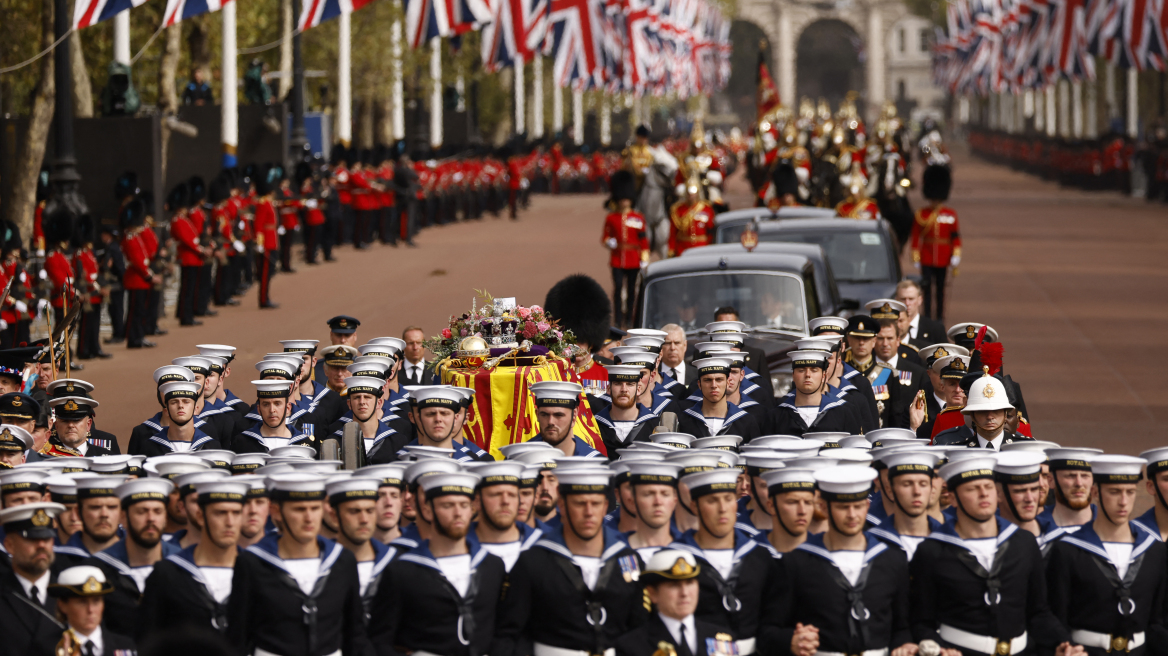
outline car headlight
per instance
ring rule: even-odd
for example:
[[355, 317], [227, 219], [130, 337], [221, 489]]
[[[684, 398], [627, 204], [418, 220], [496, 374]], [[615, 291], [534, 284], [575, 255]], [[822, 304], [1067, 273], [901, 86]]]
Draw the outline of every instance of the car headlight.
[[792, 372], [780, 371], [771, 373], [771, 381], [774, 392], [774, 396], [778, 398], [782, 397], [789, 393], [793, 380]]

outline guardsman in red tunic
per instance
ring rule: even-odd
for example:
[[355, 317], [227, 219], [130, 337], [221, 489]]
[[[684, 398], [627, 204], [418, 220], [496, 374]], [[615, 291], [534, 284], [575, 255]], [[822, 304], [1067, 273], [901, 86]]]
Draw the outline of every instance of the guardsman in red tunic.
[[279, 202], [280, 225], [277, 230], [279, 246], [280, 271], [284, 273], [296, 273], [292, 266], [292, 248], [296, 232], [300, 230], [300, 212], [302, 204], [298, 191], [286, 175], [280, 179], [279, 193], [277, 195]]
[[145, 339], [148, 326], [149, 296], [157, 277], [153, 272], [150, 265], [150, 256], [141, 235], [144, 229], [145, 205], [142, 200], [132, 200], [123, 207], [119, 215], [119, 220], [122, 232], [121, 247], [125, 259], [126, 269], [123, 278], [123, 286], [128, 293], [126, 324], [127, 348], [152, 347], [156, 344]]
[[274, 203], [275, 187], [269, 180], [269, 174], [266, 168], [257, 176], [254, 227], [256, 238], [256, 274], [259, 284], [259, 305], [261, 309], [279, 307], [270, 300], [270, 286], [271, 278], [274, 273], [278, 241], [278, 219]]
[[[632, 210], [633, 202], [636, 196], [636, 184], [632, 173], [628, 171], [617, 171], [610, 182], [612, 193], [610, 204], [615, 211], [608, 214], [605, 219], [602, 241], [611, 253], [610, 261], [614, 286], [613, 308], [615, 325], [622, 328], [626, 323], [623, 319], [631, 320], [634, 313], [636, 294], [636, 281], [641, 268], [649, 263], [650, 244], [644, 215]], [[625, 290], [626, 300], [622, 305], [622, 286]], [[622, 306], [625, 311], [622, 315]]]
[[188, 211], [189, 191], [187, 184], [178, 184], [167, 197], [167, 210], [171, 212], [170, 232], [176, 246], [178, 262], [180, 266], [180, 284], [175, 316], [183, 326], [202, 325], [195, 318], [201, 270], [204, 263], [204, 250], [200, 242], [198, 230]]
[[382, 188], [380, 192], [380, 202], [381, 208], [379, 213], [380, 223], [378, 228], [379, 238], [382, 244], [397, 246], [397, 237], [400, 231], [396, 223], [397, 214], [395, 206], [396, 200], [393, 188], [393, 179], [394, 167], [390, 149], [381, 149], [380, 154], [380, 163], [377, 173], [377, 179]]
[[234, 260], [239, 253], [235, 245], [244, 246], [236, 240], [235, 223], [238, 212], [238, 205], [232, 195], [230, 171], [225, 169], [211, 183], [208, 190], [208, 200], [211, 206], [211, 228], [219, 241], [224, 246], [216, 252], [217, 266], [213, 289], [214, 303], [219, 306], [230, 305], [238, 305], [239, 301], [231, 297], [236, 291], [237, 262]]
[[[922, 182], [922, 193], [929, 202], [927, 206], [917, 211], [911, 233], [911, 243], [914, 264], [922, 271], [921, 283], [923, 299], [922, 316], [943, 321], [945, 281], [948, 267], [958, 268], [961, 258], [961, 241], [957, 212], [944, 204], [949, 195], [951, 187], [951, 174], [947, 167], [939, 165], [929, 165], [924, 172]], [[931, 312], [934, 289], [936, 300], [936, 313]]]
[[365, 248], [366, 237], [371, 223], [375, 217], [376, 202], [374, 198], [374, 188], [365, 165], [366, 154], [361, 161], [354, 162], [349, 174], [349, 181], [355, 218], [353, 225], [352, 240], [354, 248], [361, 250]]
[[879, 220], [881, 215], [877, 204], [867, 196], [867, 179], [863, 173], [859, 162], [853, 162], [850, 172], [841, 178], [841, 182], [848, 191], [848, 197], [835, 206], [836, 212], [840, 217], [864, 220]]
[[189, 192], [188, 215], [195, 229], [199, 244], [203, 252], [203, 263], [199, 271], [194, 314], [195, 317], [215, 316], [218, 312], [210, 308], [212, 292], [214, 267], [213, 263], [216, 238], [211, 217], [211, 205], [206, 203], [207, 193], [206, 183], [200, 176], [192, 176], [187, 182]]
[[325, 218], [323, 211], [323, 203], [317, 188], [318, 182], [313, 173], [312, 166], [307, 162], [299, 162], [295, 170], [295, 175], [301, 201], [304, 208], [304, 238], [305, 260], [307, 264], [316, 264], [317, 251], [322, 243]]
[[670, 232], [668, 244], [668, 252], [670, 257], [678, 256], [690, 248], [715, 243], [715, 214], [713, 208], [700, 198], [701, 183], [697, 175], [692, 175], [686, 182], [686, 198], [674, 204], [670, 210]]
[[108, 358], [112, 355], [102, 350], [100, 336], [101, 311], [106, 292], [98, 282], [99, 266], [93, 247], [96, 231], [92, 218], [84, 214], [77, 222], [75, 237], [76, 250], [74, 254], [74, 268], [82, 306], [82, 312], [78, 332], [78, 359]]
[[331, 240], [331, 245], [338, 245], [343, 243], [346, 232], [352, 229], [354, 218], [353, 200], [351, 190], [349, 165], [351, 161], [352, 152], [344, 144], [335, 144], [330, 159], [333, 166], [333, 181], [337, 194], [337, 198], [341, 206], [341, 220], [336, 222]]

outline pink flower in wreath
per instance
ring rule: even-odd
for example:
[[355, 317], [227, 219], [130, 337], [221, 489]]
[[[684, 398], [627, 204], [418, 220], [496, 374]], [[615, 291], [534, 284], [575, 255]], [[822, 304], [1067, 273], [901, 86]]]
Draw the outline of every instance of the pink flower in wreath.
[[448, 328], [444, 328], [441, 333], [444, 338], [449, 339], [453, 337], [452, 331]]
[[460, 337], [466, 337], [468, 333], [467, 329], [464, 328], [460, 330]]
[[543, 308], [541, 306], [537, 305], [533, 305], [528, 308], [532, 313], [541, 313], [543, 312]]
[[536, 325], [540, 333], [548, 331], [551, 327], [549, 323], [545, 322], [540, 322]]
[[539, 331], [534, 323], [529, 321], [524, 323], [521, 333], [525, 338], [531, 339], [537, 336]]
[[553, 332], [557, 340], [561, 340], [563, 339], [563, 335], [561, 331], [557, 330]]
[[518, 307], [516, 311], [519, 317], [523, 319], [527, 319], [531, 317], [532, 312], [530, 309], [523, 307]]

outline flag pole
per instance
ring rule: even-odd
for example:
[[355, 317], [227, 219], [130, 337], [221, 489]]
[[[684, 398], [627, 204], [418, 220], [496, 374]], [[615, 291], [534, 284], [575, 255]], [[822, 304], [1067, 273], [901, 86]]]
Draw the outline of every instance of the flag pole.
[[430, 40], [431, 50], [430, 72], [432, 81], [430, 122], [430, 143], [432, 148], [437, 149], [442, 145], [443, 139], [442, 130], [443, 126], [442, 119], [443, 112], [442, 95], [442, 78], [441, 37], [435, 37]]
[[526, 131], [525, 118], [526, 120], [524, 69], [524, 59], [522, 53], [516, 52], [514, 57], [513, 76], [514, 106], [514, 135], [521, 135]]
[[532, 128], [531, 132], [534, 139], [540, 139], [544, 136], [543, 77], [543, 59], [540, 53], [536, 52], [533, 57], [533, 89]]
[[232, 0], [228, 0], [221, 9], [222, 16], [221, 77], [222, 81], [221, 98], [221, 121], [222, 163], [225, 168], [235, 167], [237, 163], [238, 129], [238, 84], [236, 12], [236, 3]]
[[[350, 145], [352, 138], [352, 126], [351, 111], [352, 107], [351, 88], [351, 13], [342, 10], [339, 20], [338, 39], [338, 87], [336, 127], [338, 142], [346, 148]], [[396, 42], [391, 40], [392, 44], [400, 47], [400, 33]], [[394, 53], [394, 66], [398, 63], [397, 53]], [[398, 82], [395, 75], [394, 83]], [[395, 118], [397, 108], [395, 103]], [[395, 21], [394, 26], [399, 26]]]

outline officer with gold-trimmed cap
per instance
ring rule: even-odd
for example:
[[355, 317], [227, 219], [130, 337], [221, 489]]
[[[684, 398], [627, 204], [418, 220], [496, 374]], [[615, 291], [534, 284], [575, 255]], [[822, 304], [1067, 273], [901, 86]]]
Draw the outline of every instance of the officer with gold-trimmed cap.
[[879, 362], [875, 355], [875, 347], [876, 337], [881, 328], [878, 321], [867, 315], [854, 315], [849, 320], [844, 339], [848, 348], [843, 361], [854, 368], [867, 379], [871, 386], [877, 405], [877, 414], [881, 427], [908, 427], [907, 405], [901, 402], [902, 391], [894, 369]]
[[[115, 591], [103, 570], [93, 566], [84, 565], [65, 569], [58, 575], [57, 582], [50, 586], [50, 593], [57, 601], [57, 615], [63, 619], [69, 641], [82, 654], [95, 656], [135, 652], [135, 643], [127, 634], [111, 630], [107, 627], [116, 610], [109, 607], [109, 595]], [[99, 612], [93, 612], [95, 604]]]
[[960, 426], [939, 432], [935, 435], [933, 444], [945, 446], [967, 446], [973, 448], [991, 448], [997, 451], [1005, 444], [1033, 440], [1033, 438], [1009, 431], [1006, 425], [1006, 410], [1014, 408], [1008, 401], [1004, 384], [995, 377], [985, 374], [973, 382], [970, 388], [966, 404], [961, 411], [963, 415], [972, 419], [972, 426], [964, 424]]
[[965, 376], [969, 374], [970, 357], [962, 355], [946, 355], [935, 360], [931, 368], [940, 384], [934, 388], [940, 407], [939, 412], [927, 416], [925, 421], [918, 429], [917, 434], [919, 438], [933, 439], [940, 432], [964, 425], [965, 419], [961, 411], [967, 401], [966, 392], [961, 383]]
[[541, 381], [529, 385], [529, 391], [534, 395], [539, 433], [532, 441], [541, 440], [557, 448], [566, 456], [581, 456], [600, 459], [597, 464], [602, 463], [604, 456], [580, 437], [573, 435], [578, 414], [578, 406], [583, 387], [577, 383], [556, 381]]
[[34, 438], [29, 432], [20, 427], [4, 424], [0, 428], [0, 471], [12, 468], [25, 462], [25, 454], [33, 448]]
[[21, 594], [50, 612], [55, 611], [55, 604], [51, 603], [48, 593], [48, 586], [55, 580], [58, 569], [54, 568], [53, 540], [58, 536], [54, 524], [55, 518], [67, 510], [63, 504], [51, 502], [35, 502], [12, 506], [0, 511], [0, 526], [4, 527], [3, 544], [9, 571], [0, 582], [0, 586]]

